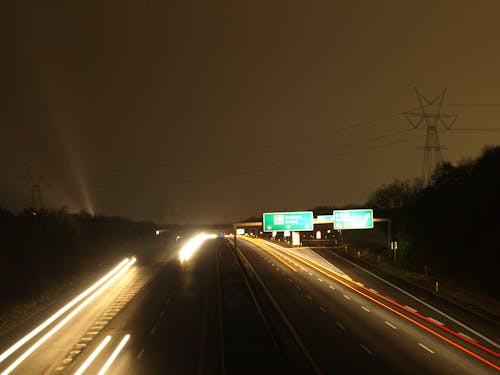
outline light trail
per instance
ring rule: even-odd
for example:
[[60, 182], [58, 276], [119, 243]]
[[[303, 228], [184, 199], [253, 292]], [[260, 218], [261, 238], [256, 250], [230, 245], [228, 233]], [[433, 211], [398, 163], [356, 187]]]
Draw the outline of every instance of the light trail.
[[183, 246], [179, 252], [179, 259], [181, 262], [188, 261], [194, 254], [206, 239], [212, 239], [218, 237], [214, 234], [209, 234], [201, 233], [191, 239]]
[[[459, 333], [447, 327], [442, 323], [432, 318], [423, 315], [413, 308], [401, 304], [396, 301], [381, 294], [376, 290], [368, 288], [360, 283], [356, 282], [346, 275], [336, 273], [335, 271], [332, 271], [308, 258], [299, 256], [297, 256], [306, 260], [325, 270], [333, 274], [337, 277], [341, 277], [346, 280], [355, 284], [366, 292], [370, 293], [415, 316], [431, 324], [468, 343], [498, 358], [500, 357], [500, 353], [482, 345], [469, 337], [465, 337]], [[289, 254], [289, 252], [284, 248], [279, 249], [277, 245], [273, 244], [277, 250]], [[311, 264], [310, 266], [314, 268]], [[331, 277], [335, 279], [332, 275]]]
[[54, 334], [60, 329], [75, 316], [87, 305], [118, 279], [121, 276], [136, 262], [136, 257], [130, 259], [127, 264], [123, 268], [96, 291], [63, 319], [55, 326], [48, 332], [43, 336], [6, 369], [0, 375], [8, 375], [21, 363], [38, 348]]
[[99, 345], [85, 361], [75, 373], [74, 375], [82, 375], [83, 373], [95, 359], [97, 356], [109, 342], [111, 340], [111, 336], [107, 335], [105, 338]]
[[130, 334], [126, 334], [123, 338], [119, 344], [108, 359], [99, 372], [98, 375], [104, 375], [114, 361], [125, 345], [130, 338]]
[[[427, 327], [421, 323], [402, 313], [389, 306], [352, 286], [345, 280], [327, 270], [323, 270], [324, 267], [320, 266], [301, 257], [287, 252], [292, 257], [308, 265], [319, 272], [332, 279], [333, 279], [359, 294], [390, 311], [421, 328], [435, 336], [475, 358], [493, 368], [500, 371], [500, 366], [475, 353], [459, 344], [453, 341], [433, 330]], [[410, 312], [414, 314], [413, 312], [408, 310]], [[423, 318], [427, 321], [429, 320]], [[435, 324], [430, 321], [430, 323]]]
[[0, 355], [0, 363], [2, 362], [23, 345], [30, 340], [76, 304], [87, 296], [100, 286], [115, 274], [129, 262], [128, 257], [121, 262], [112, 270], [95, 283], [90, 287], [75, 298], [59, 310], [44, 322], [34, 329], [28, 334], [18, 341], [8, 349]]
[[298, 272], [297, 269], [283, 259], [282, 259], [272, 252], [269, 247], [262, 243], [259, 243], [255, 240], [249, 238], [243, 237], [245, 240], [254, 244], [262, 249], [275, 258], [283, 264], [295, 272]]

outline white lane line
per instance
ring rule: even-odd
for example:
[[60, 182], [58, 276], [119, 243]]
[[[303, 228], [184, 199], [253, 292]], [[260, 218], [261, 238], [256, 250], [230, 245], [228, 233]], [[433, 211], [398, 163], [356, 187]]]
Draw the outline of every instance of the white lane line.
[[439, 325], [443, 325], [445, 324], [431, 317], [428, 317], [429, 320]]
[[363, 306], [360, 307], [367, 312], [371, 312], [370, 311], [367, 307]]
[[319, 283], [320, 282], [322, 282], [324, 281], [320, 278], [318, 278]]
[[156, 330], [156, 326], [157, 325], [153, 326], [150, 332], [151, 335], [153, 335]]
[[311, 276], [312, 276], [314, 275], [310, 272], [307, 273]]
[[386, 324], [390, 327], [394, 329], [397, 329], [397, 327], [389, 322], [385, 321], [385, 325]]
[[345, 327], [338, 321], [335, 323], [343, 330], [345, 330]]
[[370, 288], [368, 289], [373, 292], [378, 294], [379, 292], [377, 290]]
[[144, 352], [144, 348], [142, 348], [139, 353], [137, 357], [139, 359], [141, 359]]
[[[360, 266], [355, 263], [336, 254], [332, 252], [329, 252], [333, 255], [347, 262], [369, 274], [374, 277], [389, 285], [402, 293], [410, 297], [416, 301], [438, 313], [472, 333], [486, 341], [497, 348], [500, 348], [500, 345], [494, 341], [470, 327], [442, 311], [401, 288], [377, 275]], [[379, 293], [375, 290], [369, 289], [377, 293]]]
[[310, 295], [306, 295], [306, 297], [307, 299], [312, 300], [312, 297]]
[[419, 342], [418, 345], [429, 352], [429, 353], [434, 354], [436, 353], [434, 351], [423, 344]]
[[295, 287], [299, 290], [301, 290], [301, 287], [298, 285]]
[[458, 334], [472, 341], [476, 342], [478, 341], [465, 334], [461, 332], [458, 332]]
[[292, 282], [294, 281], [290, 278], [288, 278], [289, 283], [290, 282]]
[[348, 296], [344, 294], [343, 296], [347, 299], [350, 300], [352, 299]]
[[335, 287], [331, 285], [329, 285], [329, 289], [330, 288], [333, 290], [335, 290]]
[[417, 312], [417, 310], [407, 305], [404, 305], [404, 307], [405, 307], [409, 310], [413, 312]]
[[162, 310], [160, 314], [160, 318], [162, 318], [164, 316], [165, 312], [165, 310]]
[[324, 312], [325, 313], [326, 313], [326, 309], [322, 306], [320, 306], [320, 310]]
[[368, 354], [372, 355], [372, 353], [365, 345], [361, 344], [360, 345]]

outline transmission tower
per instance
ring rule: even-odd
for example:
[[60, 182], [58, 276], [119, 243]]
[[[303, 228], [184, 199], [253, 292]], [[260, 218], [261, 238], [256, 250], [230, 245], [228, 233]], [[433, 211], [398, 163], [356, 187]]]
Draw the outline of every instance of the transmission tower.
[[42, 184], [45, 178], [42, 176], [35, 177], [29, 173], [28, 177], [18, 177], [19, 180], [27, 181], [27, 182], [31, 183], [31, 195], [30, 208], [36, 211], [43, 209], [42, 188]]
[[[424, 155], [422, 173], [423, 180], [428, 184], [435, 170], [442, 162], [441, 148], [438, 132], [438, 124], [441, 123], [447, 131], [451, 129], [456, 119], [457, 115], [442, 114], [441, 111], [444, 100], [446, 89], [444, 89], [440, 95], [431, 100], [427, 98], [419, 92], [417, 87], [414, 87], [420, 107], [420, 112], [404, 112], [408, 121], [415, 129], [419, 127], [421, 123], [425, 121], [426, 129], [426, 137], [424, 149]], [[448, 121], [443, 120], [448, 118]]]

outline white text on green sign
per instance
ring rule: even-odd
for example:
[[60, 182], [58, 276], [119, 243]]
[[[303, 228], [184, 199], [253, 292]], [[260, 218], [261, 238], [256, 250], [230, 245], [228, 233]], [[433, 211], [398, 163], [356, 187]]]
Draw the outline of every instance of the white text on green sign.
[[353, 210], [337, 210], [333, 212], [334, 218], [334, 229], [338, 230], [349, 229], [369, 229], [373, 228], [373, 209], [355, 209]]
[[313, 213], [310, 211], [303, 212], [289, 212], [267, 213], [263, 213], [263, 227], [264, 231], [268, 232], [277, 231], [309, 231], [313, 230]]

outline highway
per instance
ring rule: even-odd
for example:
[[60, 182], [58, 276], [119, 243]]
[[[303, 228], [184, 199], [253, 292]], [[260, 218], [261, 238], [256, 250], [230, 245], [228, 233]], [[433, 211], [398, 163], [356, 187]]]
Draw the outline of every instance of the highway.
[[360, 268], [332, 252], [318, 252], [305, 248], [289, 249], [264, 240], [239, 236], [234, 248], [234, 237], [219, 238], [206, 234], [193, 235], [175, 245], [165, 246], [144, 262], [131, 255], [109, 270], [79, 295], [42, 317], [39, 322], [21, 325], [14, 335], [0, 344], [0, 374], [240, 374], [312, 374], [326, 373], [375, 374], [494, 374], [499, 372], [498, 345], [490, 337], [402, 289]]
[[237, 245], [259, 275], [306, 347], [319, 368], [326, 373], [340, 372], [347, 373], [484, 374], [499, 372], [498, 345], [488, 341], [472, 332], [429, 307], [381, 280], [366, 273], [359, 280], [357, 275], [348, 275], [342, 269], [346, 262], [337, 261], [335, 265], [327, 262], [309, 249], [299, 249], [291, 250], [263, 240], [240, 236]]

